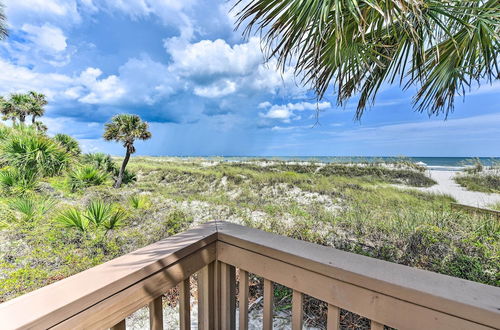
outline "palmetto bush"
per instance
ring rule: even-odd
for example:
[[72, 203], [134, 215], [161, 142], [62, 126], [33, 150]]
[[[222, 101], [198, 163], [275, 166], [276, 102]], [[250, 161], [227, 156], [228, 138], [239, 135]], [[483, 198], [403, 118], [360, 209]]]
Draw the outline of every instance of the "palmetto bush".
[[110, 155], [103, 153], [87, 153], [82, 156], [82, 163], [92, 165], [96, 167], [97, 168], [109, 173], [113, 173], [117, 170], [117, 166], [116, 165], [113, 161]]
[[62, 134], [60, 133], [55, 135], [53, 139], [58, 143], [69, 153], [76, 156], [80, 154], [81, 150], [78, 141], [74, 138], [66, 134]]
[[[82, 159], [82, 163], [89, 164], [93, 165], [99, 169], [108, 173], [116, 180], [119, 174], [119, 169], [115, 163], [112, 159], [110, 155], [103, 153], [89, 153], [83, 155]], [[133, 173], [125, 169], [123, 175], [122, 181], [124, 184], [131, 183], [136, 181], [136, 177], [135, 173]]]
[[72, 207], [62, 211], [55, 219], [58, 222], [69, 228], [75, 228], [83, 232], [87, 231], [89, 223], [88, 218], [84, 217], [81, 211], [78, 208]]
[[20, 195], [24, 195], [37, 189], [38, 185], [38, 175], [34, 170], [28, 169], [24, 171], [20, 171], [18, 168], [8, 167], [0, 170], [0, 186], [5, 194]]
[[91, 229], [97, 230], [101, 229], [104, 230], [104, 236], [111, 230], [117, 229], [123, 225], [128, 214], [123, 209], [119, 208], [100, 200], [95, 200], [90, 202], [84, 211], [74, 207], [71, 207], [62, 211], [55, 219], [58, 222], [69, 228], [74, 228], [85, 233]]
[[91, 186], [94, 186], [104, 184], [108, 178], [108, 174], [102, 170], [98, 168], [93, 165], [84, 165], [74, 169], [68, 173], [68, 184], [72, 192]]
[[18, 169], [19, 171], [24, 172], [32, 170], [37, 172], [40, 176], [53, 176], [59, 174], [69, 166], [70, 160], [70, 156], [60, 145], [50, 138], [31, 129], [23, 128], [25, 129], [14, 130], [7, 138], [0, 142], [0, 161]]

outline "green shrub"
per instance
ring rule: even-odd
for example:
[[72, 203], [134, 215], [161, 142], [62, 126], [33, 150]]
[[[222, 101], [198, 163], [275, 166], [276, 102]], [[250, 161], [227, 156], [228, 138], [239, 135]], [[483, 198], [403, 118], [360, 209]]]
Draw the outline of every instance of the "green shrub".
[[[136, 174], [131, 172], [127, 169], [125, 169], [122, 180], [122, 184], [128, 184], [136, 181], [137, 179]], [[119, 170], [117, 170], [114, 174], [114, 179], [116, 180], [118, 173]]]
[[489, 173], [485, 172], [484, 173], [472, 174], [458, 175], [454, 177], [454, 180], [460, 185], [464, 187], [469, 190], [490, 193], [500, 193], [500, 174], [496, 172]]
[[60, 133], [55, 135], [53, 139], [58, 143], [60, 144], [62, 148], [63, 148], [69, 153], [76, 156], [80, 154], [81, 150], [78, 141], [74, 138], [66, 134], [65, 134]]
[[3, 191], [8, 194], [17, 195], [21, 196], [33, 191], [37, 189], [38, 185], [38, 176], [36, 172], [30, 169], [26, 169], [25, 171], [21, 171], [15, 168], [9, 167], [0, 170], [0, 185]]
[[24, 197], [26, 198], [17, 198], [11, 201], [10, 201], [9, 205], [12, 209], [21, 213], [24, 215], [24, 220], [28, 221], [33, 219], [36, 216], [37, 212], [36, 201], [32, 198]]
[[87, 207], [84, 216], [92, 223], [97, 227], [101, 226], [101, 224], [108, 220], [111, 215], [111, 205], [107, 204], [100, 200], [91, 201]]
[[35, 131], [26, 129], [17, 130], [0, 143], [0, 161], [9, 165], [17, 169], [21, 172], [34, 171], [42, 176], [53, 176], [59, 174], [69, 166], [70, 158], [68, 154], [60, 145], [50, 138]]
[[141, 195], [132, 195], [131, 197], [130, 195], [129, 201], [130, 205], [135, 209], [147, 209], [150, 205], [151, 204], [149, 199], [147, 196]]
[[62, 211], [55, 219], [58, 222], [69, 228], [74, 228], [79, 230], [83, 232], [87, 231], [89, 223], [88, 219], [85, 217], [79, 209], [73, 207]]
[[100, 185], [105, 183], [108, 178], [108, 174], [93, 165], [83, 165], [71, 171], [68, 175], [68, 184], [72, 192], [91, 186], [95, 186]]
[[107, 220], [101, 223], [102, 227], [104, 227], [107, 231], [116, 229], [123, 226], [124, 225], [124, 221], [127, 217], [127, 213], [123, 210], [119, 209], [116, 209], [107, 219]]
[[92, 165], [96, 168], [108, 173], [114, 173], [118, 170], [116, 165], [113, 161], [110, 155], [108, 155], [104, 153], [88, 153], [83, 155], [82, 160], [84, 164]]

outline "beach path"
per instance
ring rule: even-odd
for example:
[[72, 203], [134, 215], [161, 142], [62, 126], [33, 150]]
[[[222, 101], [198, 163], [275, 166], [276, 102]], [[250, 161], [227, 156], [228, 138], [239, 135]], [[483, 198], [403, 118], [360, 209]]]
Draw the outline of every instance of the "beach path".
[[455, 171], [438, 170], [429, 170], [430, 176], [432, 178], [438, 183], [432, 187], [420, 188], [415, 188], [419, 190], [437, 193], [447, 194], [456, 199], [458, 203], [464, 204], [477, 207], [483, 207], [500, 202], [500, 194], [469, 191], [457, 184], [453, 179], [454, 176], [460, 172]]

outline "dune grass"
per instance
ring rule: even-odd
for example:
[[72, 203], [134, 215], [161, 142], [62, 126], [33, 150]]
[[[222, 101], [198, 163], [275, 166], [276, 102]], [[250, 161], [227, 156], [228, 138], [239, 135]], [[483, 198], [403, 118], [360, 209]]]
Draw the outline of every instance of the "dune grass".
[[[87, 187], [74, 193], [66, 186], [64, 176], [48, 178], [33, 195], [36, 201], [49, 198], [54, 203], [52, 208], [43, 212], [32, 212], [23, 205], [16, 205], [13, 197], [0, 197], [0, 241], [5, 242], [0, 248], [0, 301], [9, 299], [182, 231], [197, 224], [216, 219], [230, 221], [276, 233], [382, 259], [498, 286], [500, 226], [497, 220], [453, 211], [448, 207], [453, 198], [411, 190], [392, 187], [392, 183], [422, 186], [431, 184], [428, 178], [418, 170], [404, 167], [370, 166], [329, 165], [277, 162], [263, 164], [259, 162], [231, 163], [193, 159], [149, 158], [132, 158], [129, 167], [137, 176], [136, 181], [117, 190], [105, 184]], [[120, 212], [120, 224], [104, 236], [105, 228], [96, 227], [91, 230], [78, 230], [57, 220], [61, 211], [75, 209], [84, 210], [96, 200], [102, 201]]]

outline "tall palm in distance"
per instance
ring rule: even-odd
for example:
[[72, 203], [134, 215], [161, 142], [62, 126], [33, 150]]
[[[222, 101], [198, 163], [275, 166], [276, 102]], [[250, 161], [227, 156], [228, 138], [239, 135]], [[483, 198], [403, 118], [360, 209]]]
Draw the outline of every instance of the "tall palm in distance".
[[32, 124], [35, 124], [36, 120], [36, 118], [41, 117], [45, 114], [45, 110], [44, 108], [48, 103], [45, 95], [34, 91], [31, 91], [27, 93], [30, 98], [30, 101], [28, 107], [28, 112], [30, 116], [31, 114]]
[[126, 114], [120, 114], [113, 117], [110, 123], [105, 124], [105, 131], [102, 137], [107, 141], [112, 141], [121, 142], [126, 149], [126, 153], [119, 172], [118, 176], [114, 185], [115, 188], [120, 188], [122, 183], [125, 170], [130, 158], [131, 154], [135, 153], [136, 150], [134, 144], [135, 140], [146, 140], [151, 138], [151, 133], [148, 129], [148, 124], [142, 120], [138, 115]]
[[10, 95], [9, 99], [2, 101], [2, 106], [0, 110], [3, 116], [3, 120], [12, 120], [15, 125], [18, 119], [21, 124], [24, 124], [27, 116], [29, 115], [29, 110], [30, 98], [27, 94], [15, 93]]
[[244, 33], [247, 37], [251, 32], [262, 33], [264, 45], [268, 58], [275, 57], [283, 70], [290, 63], [295, 64], [295, 72], [305, 85], [312, 86], [319, 101], [331, 88], [336, 96], [337, 104], [343, 106], [354, 96], [359, 97], [356, 116], [359, 120], [367, 107], [373, 103], [382, 85], [397, 83], [404, 89], [418, 88], [413, 100], [415, 110], [426, 111], [431, 115], [443, 113], [447, 114], [454, 109], [454, 100], [457, 95], [464, 95], [472, 85], [499, 79], [500, 71], [497, 61], [500, 42], [500, 7], [497, 0], [420, 0], [416, 1], [402, 0], [252, 0], [248, 1], [238, 0], [235, 7], [238, 26], [246, 26]]

